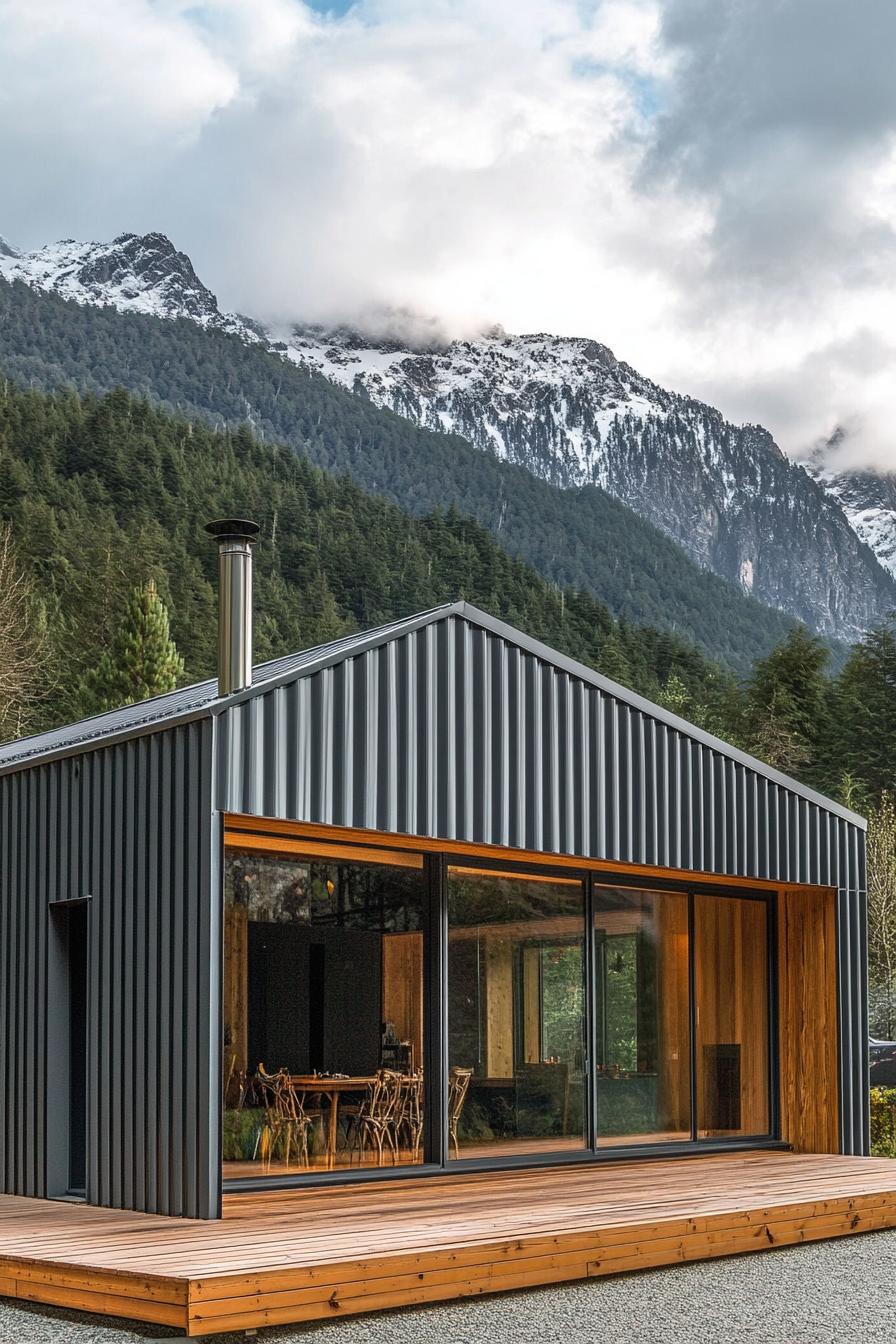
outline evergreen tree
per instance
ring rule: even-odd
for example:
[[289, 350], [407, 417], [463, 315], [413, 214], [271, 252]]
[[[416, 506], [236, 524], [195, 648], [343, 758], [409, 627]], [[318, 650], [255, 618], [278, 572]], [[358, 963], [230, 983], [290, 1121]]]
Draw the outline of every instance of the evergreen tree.
[[[679, 634], [616, 617], [590, 590], [558, 588], [497, 542], [486, 526], [452, 507], [416, 517], [346, 478], [323, 471], [285, 446], [261, 442], [244, 428], [232, 431], [182, 419], [121, 392], [100, 399], [68, 392], [51, 395], [9, 384], [0, 395], [0, 517], [8, 517], [42, 609], [50, 650], [67, 671], [39, 701], [35, 729], [73, 720], [105, 703], [147, 693], [143, 686], [100, 687], [97, 663], [102, 649], [112, 650], [138, 573], [153, 574], [171, 612], [171, 633], [189, 680], [213, 673], [216, 642], [216, 558], [201, 525], [209, 518], [244, 510], [263, 526], [255, 565], [255, 652], [260, 661], [462, 597], [654, 700], [671, 676], [686, 687], [688, 714], [723, 737], [731, 737], [739, 691], [735, 679]], [[107, 471], [94, 442], [116, 446]]]
[[9, 525], [0, 522], [0, 741], [23, 734], [32, 727], [38, 704], [48, 686], [51, 655], [46, 633], [45, 611], [35, 595], [33, 582], [21, 563]]
[[[741, 677], [794, 623], [693, 562], [672, 539], [594, 485], [568, 491], [536, 479], [527, 469], [483, 452], [459, 437], [425, 430], [353, 393], [223, 332], [200, 328], [186, 319], [174, 321], [77, 304], [15, 284], [0, 283], [0, 430], [0, 514], [18, 514], [28, 484], [4, 458], [5, 419], [13, 424], [23, 387], [64, 390], [49, 415], [48, 437], [32, 446], [36, 473], [77, 481], [81, 494], [101, 493], [115, 514], [130, 513], [137, 498], [147, 514], [162, 496], [198, 496], [192, 468], [199, 449], [214, 437], [221, 467], [211, 489], [235, 506], [248, 507], [236, 490], [246, 463], [258, 467], [263, 447], [269, 482], [279, 492], [308, 482], [301, 468], [311, 462], [326, 472], [351, 477], [343, 496], [350, 500], [352, 485], [390, 500], [417, 521], [452, 507], [458, 517], [481, 524], [456, 551], [456, 592], [468, 595], [471, 578], [483, 604], [502, 591], [500, 570], [509, 553], [559, 588], [580, 590], [638, 628], [649, 626], [685, 640]], [[382, 560], [371, 545], [352, 603], [353, 620], [363, 625], [376, 620], [399, 592], [420, 591], [424, 557], [412, 546], [403, 570], [392, 547]], [[171, 609], [180, 648], [191, 662], [180, 627], [181, 594], [170, 587]], [[279, 513], [278, 542], [289, 533], [287, 501], [266, 508], [265, 519]], [[156, 406], [185, 417], [160, 437]], [[491, 584], [487, 580], [488, 558], [503, 552]], [[318, 499], [312, 486], [304, 508], [316, 514]], [[686, 416], [676, 432], [694, 433]], [[333, 549], [342, 540], [338, 529], [327, 541]], [[315, 536], [300, 530], [292, 534], [316, 544]], [[327, 573], [338, 602], [344, 601]], [[73, 388], [84, 398], [85, 415]]]
[[884, 791], [896, 792], [896, 616], [884, 625], [867, 633], [863, 641], [854, 647], [835, 684], [833, 700], [834, 711], [827, 742], [827, 756], [830, 763], [827, 783], [834, 787], [844, 773], [848, 773], [860, 783], [866, 796], [873, 801]]
[[749, 750], [773, 766], [787, 773], [812, 778], [818, 770], [820, 745], [824, 738], [830, 710], [830, 683], [826, 674], [830, 653], [826, 645], [802, 626], [797, 626], [766, 658], [756, 663], [747, 688], [745, 726]]
[[170, 635], [168, 613], [158, 594], [154, 579], [134, 589], [111, 641], [96, 666], [85, 675], [81, 688], [82, 713], [91, 714], [133, 703], [175, 689], [184, 670], [184, 664]]
[[896, 803], [892, 794], [884, 791], [877, 805], [870, 810], [868, 820], [868, 907], [870, 1006], [872, 1036], [892, 1040], [896, 1034]]
[[709, 678], [702, 687], [703, 695], [698, 695], [685, 683], [677, 672], [672, 672], [665, 680], [655, 698], [657, 703], [685, 720], [722, 739], [739, 745], [738, 704], [737, 690], [726, 685], [721, 681], [716, 686]]

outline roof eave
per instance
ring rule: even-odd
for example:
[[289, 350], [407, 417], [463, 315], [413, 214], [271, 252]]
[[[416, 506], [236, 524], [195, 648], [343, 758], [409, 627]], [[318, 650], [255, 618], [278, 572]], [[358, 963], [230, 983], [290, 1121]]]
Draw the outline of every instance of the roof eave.
[[215, 716], [279, 687], [307, 677], [452, 616], [460, 617], [520, 648], [547, 663], [561, 669], [750, 770], [781, 787], [866, 832], [866, 818], [642, 696], [469, 603], [461, 599], [360, 634], [348, 649], [342, 645], [328, 653], [324, 645], [319, 657], [298, 668], [292, 668], [229, 695], [210, 699], [199, 707], [193, 707], [112, 733], [12, 761], [0, 767], [0, 776], [52, 760], [78, 754], [207, 716]]

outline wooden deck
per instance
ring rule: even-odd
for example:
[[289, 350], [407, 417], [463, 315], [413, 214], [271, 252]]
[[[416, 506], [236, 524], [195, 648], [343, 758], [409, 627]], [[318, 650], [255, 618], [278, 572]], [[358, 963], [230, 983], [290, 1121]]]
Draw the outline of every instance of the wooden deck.
[[319, 1319], [647, 1268], [896, 1226], [896, 1161], [769, 1152], [397, 1181], [375, 1185], [227, 1197], [221, 1222], [198, 1222], [5, 1196], [0, 1198], [0, 1295], [179, 1327], [191, 1336]]

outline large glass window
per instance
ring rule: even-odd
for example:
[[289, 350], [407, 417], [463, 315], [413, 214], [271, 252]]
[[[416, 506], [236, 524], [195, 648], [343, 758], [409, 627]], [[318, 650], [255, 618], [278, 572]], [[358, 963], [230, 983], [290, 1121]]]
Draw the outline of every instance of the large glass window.
[[451, 868], [448, 875], [448, 1121], [450, 1156], [466, 1158], [581, 1149], [587, 1142], [584, 1078], [585, 1004], [584, 981], [584, 893], [582, 881]]
[[418, 1162], [422, 1161], [424, 1053], [424, 881], [420, 856], [396, 856], [396, 862], [366, 862], [321, 854], [299, 857], [228, 851], [225, 867], [224, 957], [224, 1175], [229, 1177]]
[[308, 840], [278, 853], [273, 836], [262, 850], [234, 846], [226, 851], [224, 924], [223, 1151], [225, 1177], [287, 1175], [422, 1163], [429, 1083], [425, 1045], [430, 1012], [434, 1031], [448, 1022], [444, 1108], [426, 1128], [431, 1147], [445, 1140], [450, 1161], [571, 1153], [696, 1140], [758, 1138], [771, 1132], [775, 1096], [771, 1074], [770, 919], [775, 907], [753, 896], [635, 888], [616, 878], [481, 866], [473, 859], [427, 870], [445, 874], [447, 983], [442, 1001], [427, 997], [425, 914], [431, 894], [422, 855]]
[[688, 897], [682, 894], [598, 887], [594, 888], [597, 1141], [599, 1146], [682, 1140], [691, 1137]]
[[769, 974], [767, 908], [766, 901], [699, 895], [695, 897], [695, 957], [697, 1041], [697, 1134], [701, 1138], [767, 1134], [770, 1128], [769, 1097]]

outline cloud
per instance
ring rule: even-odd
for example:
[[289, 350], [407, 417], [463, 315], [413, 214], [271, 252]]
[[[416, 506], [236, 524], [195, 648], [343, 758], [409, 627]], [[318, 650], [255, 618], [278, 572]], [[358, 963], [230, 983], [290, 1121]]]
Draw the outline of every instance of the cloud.
[[185, 179], [203, 182], [196, 231], [207, 239], [226, 191], [227, 225], [206, 255], [237, 305], [270, 313], [349, 317], [370, 306], [415, 307], [438, 315], [451, 331], [501, 319], [508, 327], [604, 323], [619, 314], [618, 338], [627, 338], [629, 305], [663, 303], [663, 268], [638, 244], [650, 219], [669, 209], [661, 194], [631, 190], [647, 126], [638, 102], [658, 67], [656, 12], [642, 4], [614, 3], [583, 16], [573, 4], [528, 0], [445, 3], [362, 5], [337, 24], [321, 22], [304, 33], [276, 78], [267, 78], [222, 112], [182, 167]]
[[[790, 450], [800, 451], [838, 425], [849, 426], [857, 454], [896, 468], [893, 433], [896, 392], [885, 390], [886, 372], [879, 367], [882, 351], [892, 371], [890, 340], [896, 319], [896, 96], [891, 57], [896, 41], [896, 9], [873, 0], [781, 0], [721, 5], [714, 0], [669, 0], [663, 11], [662, 42], [677, 71], [641, 173], [677, 189], [685, 202], [701, 201], [712, 219], [702, 260], [679, 304], [678, 320], [704, 372], [701, 385], [714, 388], [735, 415], [768, 421]], [[709, 347], [719, 349], [717, 369], [709, 369]]]
[[64, 0], [0, 0], [0, 162], [3, 166], [0, 190], [0, 228], [24, 245], [33, 246], [62, 237], [89, 235], [106, 237], [130, 227], [134, 213], [141, 218], [147, 206], [145, 184], [151, 176], [162, 179], [170, 159], [201, 133], [209, 118], [236, 95], [239, 76], [177, 8], [144, 0], [87, 0], [73, 5]]
[[267, 319], [364, 320], [388, 307], [418, 312], [452, 334], [488, 324], [595, 336], [656, 380], [710, 399], [735, 418], [768, 423], [787, 449], [798, 452], [846, 424], [856, 452], [886, 461], [896, 396], [888, 387], [896, 275], [896, 83], [888, 76], [896, 14], [877, 0], [738, 0], [360, 0], [352, 6], [284, 0], [81, 0], [0, 0], [0, 143], [9, 195], [0, 204], [0, 230], [27, 247], [61, 235], [107, 237], [121, 230], [165, 229], [186, 251], [224, 304]]

